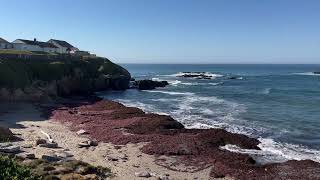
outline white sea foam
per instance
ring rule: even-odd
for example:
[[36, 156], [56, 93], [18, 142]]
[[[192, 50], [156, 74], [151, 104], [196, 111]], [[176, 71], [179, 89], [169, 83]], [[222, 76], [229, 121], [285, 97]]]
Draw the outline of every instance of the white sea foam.
[[219, 77], [223, 77], [223, 75], [219, 74], [212, 73], [208, 72], [179, 72], [174, 74], [168, 75], [162, 75], [165, 76], [176, 77], [180, 77], [184, 75], [197, 75], [195, 76], [199, 75], [203, 75], [213, 78]]
[[172, 95], [188, 95], [186, 96], [190, 95], [194, 95], [194, 93], [188, 92], [179, 92], [167, 91], [153, 90], [143, 90], [146, 92], [156, 93], [160, 93]]
[[261, 93], [266, 95], [270, 94], [271, 88], [267, 88], [263, 89]]
[[320, 76], [320, 74], [316, 74], [313, 72], [305, 72], [301, 73], [292, 73], [296, 75], [300, 75], [313, 76]]
[[259, 138], [260, 144], [258, 145], [260, 149], [264, 151], [271, 152], [274, 154], [281, 156], [289, 160], [291, 159], [294, 160], [301, 160], [310, 159], [315, 161], [320, 162], [320, 151], [318, 150], [310, 149], [306, 147], [300, 145], [296, 145], [287, 143], [283, 143], [275, 142], [273, 139]]
[[284, 162], [288, 160], [303, 160], [310, 159], [315, 161], [320, 162], [320, 151], [306, 148], [306, 147], [291, 144], [287, 143], [282, 143], [276, 142], [272, 139], [264, 138], [259, 138], [260, 143], [261, 142], [258, 146], [261, 150], [246, 149], [243, 149], [235, 145], [228, 144], [228, 145], [219, 148], [224, 149], [233, 152], [248, 154], [252, 156], [258, 161], [263, 164], [268, 163], [280, 162]]

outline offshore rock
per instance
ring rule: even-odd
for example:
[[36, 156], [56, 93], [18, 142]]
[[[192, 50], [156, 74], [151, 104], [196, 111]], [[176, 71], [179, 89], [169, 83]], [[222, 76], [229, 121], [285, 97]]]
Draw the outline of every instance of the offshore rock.
[[133, 83], [133, 86], [140, 90], [150, 90], [154, 89], [158, 87], [164, 87], [170, 84], [166, 81], [161, 81], [145, 80], [138, 80]]

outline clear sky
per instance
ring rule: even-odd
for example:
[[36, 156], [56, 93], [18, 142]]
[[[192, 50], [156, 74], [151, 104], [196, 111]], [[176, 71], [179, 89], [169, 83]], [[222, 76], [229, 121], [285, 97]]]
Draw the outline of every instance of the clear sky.
[[87, 50], [101, 56], [105, 56], [116, 62], [143, 63], [320, 63], [320, 0], [173, 0], [0, 0], [0, 37], [12, 41], [18, 38], [32, 39], [35, 37], [39, 40], [45, 41], [51, 38], [66, 40], [83, 50]]

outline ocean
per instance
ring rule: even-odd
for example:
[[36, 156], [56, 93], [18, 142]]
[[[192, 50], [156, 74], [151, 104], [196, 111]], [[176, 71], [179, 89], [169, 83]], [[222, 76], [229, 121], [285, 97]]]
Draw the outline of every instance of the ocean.
[[[170, 115], [188, 128], [223, 128], [231, 132], [243, 134], [256, 138], [261, 141], [260, 147], [263, 151], [258, 151], [241, 149], [235, 146], [229, 145], [222, 148], [238, 152], [263, 156], [265, 162], [280, 162], [292, 159], [298, 160], [309, 159], [320, 162], [320, 75], [315, 75], [311, 72], [320, 70], [320, 65], [251, 65], [193, 64], [120, 64], [128, 70], [135, 79], [142, 79], [165, 80], [171, 84], [167, 87], [154, 90], [141, 91], [133, 89], [121, 92], [114, 91], [98, 93], [105, 98], [117, 101], [129, 106], [139, 107], [148, 112]], [[206, 72], [213, 77], [209, 79], [201, 79], [177, 77], [181, 72]]]

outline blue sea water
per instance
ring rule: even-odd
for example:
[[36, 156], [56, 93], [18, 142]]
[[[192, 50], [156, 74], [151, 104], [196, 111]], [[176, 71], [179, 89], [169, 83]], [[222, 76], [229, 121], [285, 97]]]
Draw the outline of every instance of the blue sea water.
[[[139, 107], [148, 112], [154, 112], [168, 114], [189, 128], [224, 128], [229, 131], [248, 135], [257, 138], [261, 141], [260, 147], [265, 156], [276, 161], [291, 159], [310, 159], [320, 162], [320, 76], [311, 73], [320, 69], [320, 65], [220, 65], [204, 65], [158, 64], [121, 64], [137, 79], [143, 79], [166, 80], [170, 82], [169, 86], [150, 91], [129, 90], [122, 92], [108, 92], [100, 93], [103, 97], [121, 102], [127, 105]], [[191, 78], [176, 77], [177, 73], [187, 71], [207, 72], [212, 74], [213, 78], [209, 80], [202, 80]], [[225, 148], [232, 151], [246, 151], [230, 146]], [[237, 77], [231, 80], [230, 77]]]

